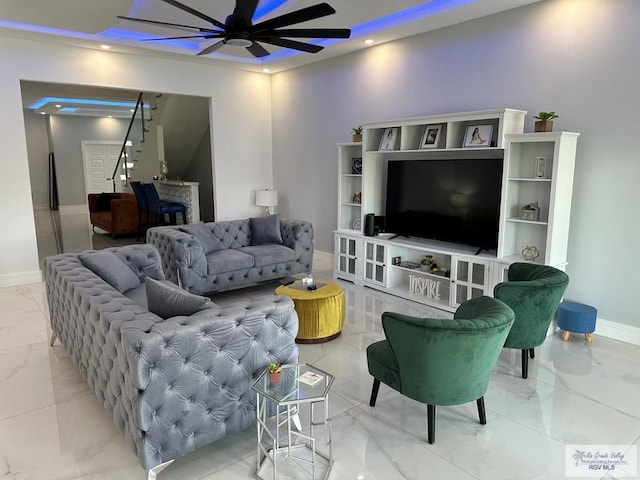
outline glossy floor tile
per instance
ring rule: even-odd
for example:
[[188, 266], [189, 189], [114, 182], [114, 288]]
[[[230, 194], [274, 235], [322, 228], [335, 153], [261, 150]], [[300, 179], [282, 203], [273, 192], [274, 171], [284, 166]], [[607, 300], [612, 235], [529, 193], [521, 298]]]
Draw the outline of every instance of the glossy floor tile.
[[[365, 350], [368, 344], [384, 338], [379, 316], [386, 310], [446, 318], [451, 315], [343, 281], [337, 281], [345, 289], [346, 311], [344, 333], [329, 343], [299, 346], [301, 362], [310, 362], [336, 376], [329, 398], [334, 463], [332, 480], [448, 480], [565, 479], [566, 445], [616, 444], [640, 448], [640, 347], [597, 336], [590, 345], [577, 335], [563, 343], [558, 334], [550, 335], [537, 351], [527, 380], [520, 378], [520, 352], [503, 349], [486, 395], [487, 425], [479, 425], [475, 403], [437, 408], [435, 445], [426, 443], [426, 406], [411, 400], [382, 385], [375, 408], [368, 405], [372, 382], [367, 370]], [[49, 328], [43, 284], [0, 289], [0, 480], [143, 480], [147, 477], [121, 435], [59, 343], [52, 348], [48, 346]], [[252, 478], [256, 467], [255, 428], [225, 438], [179, 459], [157, 476], [161, 480], [231, 480]], [[215, 302], [224, 304], [272, 293], [274, 284], [212, 295]], [[316, 262], [314, 277], [331, 279], [331, 266]], [[282, 476], [285, 480], [312, 478], [294, 468], [283, 469]], [[318, 429], [318, 449], [326, 453], [323, 430]], [[628, 478], [613, 472], [596, 477], [609, 479]], [[309, 413], [302, 411], [302, 421], [306, 422]]]

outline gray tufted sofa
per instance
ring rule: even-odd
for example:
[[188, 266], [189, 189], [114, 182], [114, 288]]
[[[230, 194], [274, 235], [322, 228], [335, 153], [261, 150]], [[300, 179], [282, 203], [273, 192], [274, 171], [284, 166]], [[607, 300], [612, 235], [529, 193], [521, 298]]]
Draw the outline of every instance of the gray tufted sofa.
[[[252, 383], [270, 362], [294, 364], [299, 356], [295, 340], [298, 327], [298, 319], [290, 299], [278, 296], [267, 296], [257, 300], [237, 303], [223, 308], [216, 305], [191, 315], [163, 319], [128, 298], [129, 292], [121, 293], [82, 264], [78, 254], [61, 254], [44, 259], [44, 276], [54, 343], [57, 336], [100, 401], [135, 452], [143, 468], [149, 470], [232, 433], [255, 425], [255, 398], [251, 391]], [[151, 245], [133, 245], [110, 249], [132, 269], [143, 283], [147, 275], [162, 281], [159, 252]]]
[[[311, 271], [314, 250], [313, 239], [313, 228], [310, 222], [284, 219], [280, 220], [280, 230], [282, 244], [252, 246], [252, 233], [250, 227], [250, 218], [232, 221], [223, 221], [183, 226], [171, 226], [155, 227], [148, 230], [146, 240], [160, 251], [162, 259], [162, 266], [168, 279], [191, 293], [200, 294], [254, 284], [263, 281]], [[203, 241], [198, 238], [205, 228], [218, 247], [207, 249], [207, 238]]]

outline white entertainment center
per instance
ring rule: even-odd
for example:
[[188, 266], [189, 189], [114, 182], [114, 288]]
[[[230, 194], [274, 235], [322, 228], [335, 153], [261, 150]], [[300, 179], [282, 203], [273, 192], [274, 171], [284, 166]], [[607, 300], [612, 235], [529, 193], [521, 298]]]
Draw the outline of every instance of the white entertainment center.
[[[334, 276], [449, 311], [455, 311], [459, 305], [468, 299], [491, 294], [494, 286], [505, 279], [505, 273], [511, 263], [519, 261], [531, 261], [564, 269], [566, 260], [575, 157], [578, 132], [523, 133], [526, 111], [510, 109], [492, 110], [412, 118], [363, 125], [363, 143], [338, 143], [338, 219], [335, 234], [335, 261]], [[503, 158], [503, 166], [497, 249], [479, 252], [477, 247], [418, 238], [392, 238], [396, 232], [364, 235], [366, 214], [385, 216], [387, 163], [396, 160], [422, 160], [454, 158], [484, 158]], [[491, 139], [485, 139], [485, 145], [469, 147], [470, 127], [491, 126]], [[427, 128], [437, 132], [435, 143], [426, 147], [425, 142]], [[383, 145], [382, 139], [389, 131], [393, 127], [394, 145]], [[535, 247], [526, 253], [538, 252], [536, 260], [525, 259], [522, 252], [527, 247]], [[422, 260], [431, 255], [431, 265], [421, 265]], [[429, 195], [429, 185], [425, 184], [424, 194]]]

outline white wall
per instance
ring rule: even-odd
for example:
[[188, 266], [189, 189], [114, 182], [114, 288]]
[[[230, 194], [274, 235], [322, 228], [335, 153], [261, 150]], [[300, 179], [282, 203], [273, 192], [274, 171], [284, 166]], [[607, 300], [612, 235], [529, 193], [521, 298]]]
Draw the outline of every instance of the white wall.
[[[87, 206], [87, 198], [82, 149], [82, 141], [114, 141], [122, 143], [126, 134], [130, 119], [114, 118], [104, 118], [58, 115], [52, 115], [49, 121], [55, 161], [59, 203], [61, 207], [68, 206]], [[113, 191], [111, 182], [109, 180], [107, 191]], [[31, 135], [31, 131], [27, 130], [28, 140]], [[32, 111], [30, 115], [39, 116]], [[138, 132], [141, 128], [138, 121]], [[108, 171], [109, 178], [112, 172]], [[136, 138], [134, 144], [138, 143]]]
[[34, 114], [32, 110], [24, 109], [24, 117], [31, 184], [32, 188], [31, 195], [34, 208], [43, 209], [49, 207], [49, 178], [48, 176], [49, 164], [48, 156], [50, 151], [47, 130], [47, 119], [44, 115]]
[[578, 142], [567, 270], [571, 279], [566, 298], [597, 306], [600, 318], [640, 327], [640, 319], [632, 302], [640, 277], [636, 256], [640, 225], [638, 219], [640, 164], [637, 153], [638, 107], [637, 87], [640, 69], [637, 47], [640, 43], [640, 2], [636, 0], [549, 0], [528, 6], [274, 75], [273, 80], [274, 180], [281, 197], [280, 212], [314, 222], [318, 250], [333, 251], [332, 229], [336, 227], [337, 142], [350, 141], [350, 128], [361, 123], [432, 114], [510, 107], [529, 111], [524, 131], [533, 131], [533, 115], [540, 111], [554, 110], [560, 114], [553, 129], [582, 132]]
[[214, 169], [216, 218], [221, 220], [240, 218], [259, 213], [259, 209], [253, 205], [254, 190], [272, 183], [271, 142], [271, 116], [270, 81], [268, 76], [211, 65], [141, 56], [128, 55], [13, 38], [2, 38], [0, 42], [0, 63], [2, 70], [0, 77], [0, 105], [4, 106], [0, 120], [0, 142], [4, 147], [0, 158], [2, 173], [0, 180], [0, 218], [11, 219], [11, 226], [0, 239], [0, 286], [39, 280], [39, 272], [24, 123], [20, 90], [20, 80], [81, 84], [211, 97], [212, 154]]

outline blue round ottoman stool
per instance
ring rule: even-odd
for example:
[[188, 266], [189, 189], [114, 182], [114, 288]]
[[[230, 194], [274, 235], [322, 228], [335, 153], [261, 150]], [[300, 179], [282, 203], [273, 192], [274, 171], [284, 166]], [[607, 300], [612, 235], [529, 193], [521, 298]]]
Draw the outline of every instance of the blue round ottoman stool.
[[557, 312], [557, 324], [560, 329], [564, 330], [562, 337], [562, 341], [567, 341], [570, 337], [571, 333], [584, 333], [586, 342], [592, 342], [592, 337], [591, 333], [595, 331], [597, 312], [596, 308], [585, 304], [566, 302], [562, 302], [559, 306]]

